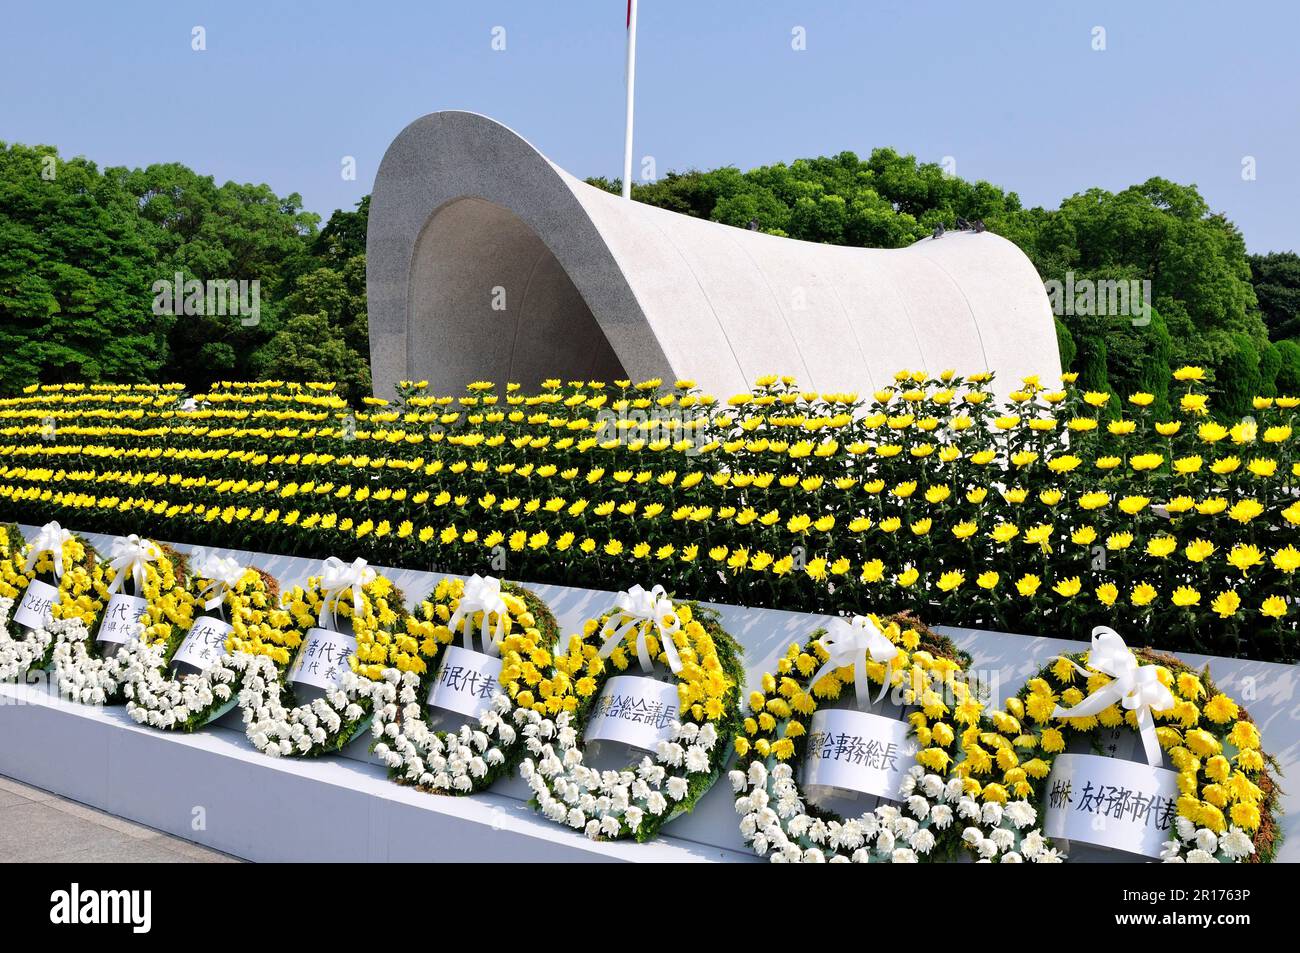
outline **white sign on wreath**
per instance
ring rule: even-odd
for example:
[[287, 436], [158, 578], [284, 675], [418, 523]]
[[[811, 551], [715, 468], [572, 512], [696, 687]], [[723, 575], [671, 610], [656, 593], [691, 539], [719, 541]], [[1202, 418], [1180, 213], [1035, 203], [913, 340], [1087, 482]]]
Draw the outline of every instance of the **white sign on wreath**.
[[52, 619], [52, 607], [58, 602], [60, 594], [58, 589], [38, 579], [31, 579], [22, 600], [14, 614], [14, 622], [32, 629], [47, 629]]
[[206, 669], [219, 659], [225, 656], [227, 639], [233, 628], [230, 624], [220, 619], [209, 616], [202, 616], [195, 620], [189, 632], [173, 658], [173, 663], [185, 663], [201, 670]]
[[899, 800], [901, 787], [914, 760], [917, 749], [915, 739], [910, 737], [907, 722], [851, 709], [820, 709], [811, 717], [804, 767], [804, 783], [808, 786], [822, 786]]
[[430, 707], [448, 710], [478, 720], [492, 709], [492, 698], [500, 689], [501, 658], [447, 644], [437, 677], [430, 692], [427, 703]]
[[350, 671], [349, 658], [356, 653], [357, 644], [355, 637], [331, 630], [313, 627], [307, 630], [298, 654], [288, 673], [288, 681], [329, 691], [339, 689], [344, 672]]
[[147, 602], [144, 597], [115, 592], [111, 597], [105, 609], [97, 637], [102, 642], [117, 644], [126, 644], [141, 624], [147, 610]]
[[617, 741], [648, 752], [657, 752], [660, 741], [672, 740], [672, 725], [679, 720], [679, 696], [676, 682], [664, 682], [640, 676], [619, 675], [610, 677], [595, 705], [584, 734], [585, 742], [601, 740]]
[[1057, 756], [1048, 779], [1046, 807], [1043, 830], [1050, 837], [1074, 840], [1154, 858], [1161, 857], [1162, 846], [1174, 833], [1179, 793], [1177, 772], [1141, 763], [1088, 754], [1062, 754]]

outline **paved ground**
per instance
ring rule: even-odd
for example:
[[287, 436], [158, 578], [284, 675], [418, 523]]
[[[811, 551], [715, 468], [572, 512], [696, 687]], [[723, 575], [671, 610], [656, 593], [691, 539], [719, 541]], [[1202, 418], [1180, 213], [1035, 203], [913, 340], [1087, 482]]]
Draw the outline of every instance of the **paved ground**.
[[39, 789], [0, 776], [0, 862], [83, 862], [96, 863], [129, 862], [160, 863], [239, 862], [236, 858], [99, 811]]

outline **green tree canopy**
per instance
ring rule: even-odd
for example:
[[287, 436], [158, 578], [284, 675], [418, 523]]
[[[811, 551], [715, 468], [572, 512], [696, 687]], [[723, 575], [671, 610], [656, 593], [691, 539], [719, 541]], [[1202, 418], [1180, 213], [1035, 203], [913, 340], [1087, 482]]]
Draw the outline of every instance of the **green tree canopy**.
[[[289, 365], [320, 380], [326, 366], [356, 395], [369, 390], [364, 251], [369, 200], [366, 196], [353, 212], [337, 211], [320, 231], [316, 214], [304, 211], [298, 193], [280, 197], [267, 184], [218, 183], [178, 163], [160, 164], [143, 169], [99, 168], [84, 159], [60, 160], [53, 148], [0, 145], [0, 391], [11, 392], [36, 380], [180, 381], [198, 390], [215, 380], [251, 378], [272, 367], [272, 357], [307, 353]], [[177, 274], [182, 282], [258, 282], [258, 320], [245, 314], [216, 314], [209, 299], [197, 314], [154, 313], [156, 281], [175, 287]], [[317, 341], [305, 341], [301, 335], [323, 328]], [[288, 369], [270, 376], [289, 377]]]
[[349, 347], [328, 316], [321, 312], [295, 315], [287, 320], [282, 327], [256, 355], [255, 367], [261, 379], [304, 381], [341, 382], [346, 390], [345, 396], [355, 399], [369, 394], [371, 389], [370, 368], [360, 353]]
[[138, 200], [139, 215], [150, 227], [158, 261], [156, 278], [169, 280], [178, 272], [184, 279], [258, 281], [261, 312], [256, 325], [220, 314], [182, 315], [176, 320], [169, 339], [169, 359], [164, 369], [167, 377], [200, 388], [216, 378], [244, 378], [252, 375], [251, 356], [278, 328], [284, 300], [298, 277], [313, 266], [308, 244], [316, 237], [317, 215], [303, 211], [299, 194], [279, 197], [266, 185], [227, 183], [220, 185], [180, 164], [170, 163], [132, 170], [116, 167], [105, 172]]
[[147, 381], [157, 379], [167, 356], [167, 337], [174, 318], [152, 314], [155, 249], [148, 223], [141, 219], [134, 196], [113, 176], [101, 174], [94, 164], [84, 159], [61, 160], [53, 148], [0, 144], [0, 389], [8, 393], [35, 381]]
[[1264, 255], [1253, 255], [1249, 260], [1254, 288], [1261, 313], [1273, 340], [1300, 339], [1300, 256], [1293, 252], [1277, 252]]
[[365, 253], [370, 196], [366, 195], [358, 203], [355, 211], [336, 210], [317, 236], [312, 246], [312, 255], [335, 266]]

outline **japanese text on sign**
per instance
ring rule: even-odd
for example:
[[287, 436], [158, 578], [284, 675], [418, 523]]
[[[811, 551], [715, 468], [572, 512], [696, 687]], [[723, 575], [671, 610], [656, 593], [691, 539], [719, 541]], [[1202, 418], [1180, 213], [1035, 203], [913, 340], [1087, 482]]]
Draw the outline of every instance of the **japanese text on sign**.
[[331, 691], [339, 687], [344, 672], [351, 670], [349, 660], [356, 650], [356, 641], [354, 637], [335, 631], [312, 627], [307, 632], [289, 674], [290, 681]]
[[1158, 858], [1162, 844], [1169, 839], [1177, 814], [1178, 785], [1176, 772], [1142, 763], [1086, 754], [1062, 754], [1057, 756], [1047, 783], [1047, 804], [1043, 829], [1048, 836], [1065, 838]]
[[584, 735], [586, 741], [603, 740], [618, 741], [646, 751], [655, 752], [660, 742], [671, 739], [673, 726], [679, 719], [679, 696], [676, 684], [638, 676], [618, 675], [608, 679], [601, 695], [597, 700]]
[[189, 664], [200, 669], [205, 669], [226, 654], [226, 640], [232, 630], [231, 625], [221, 620], [208, 616], [202, 616], [195, 620], [189, 632], [174, 656], [173, 661]]
[[116, 593], [110, 599], [105, 609], [97, 638], [103, 642], [124, 644], [139, 631], [147, 609], [147, 603], [144, 597]]
[[443, 658], [428, 699], [428, 706], [452, 711], [476, 719], [480, 718], [491, 709], [492, 699], [497, 692], [503, 690], [500, 685], [502, 659], [449, 644], [444, 650]]
[[59, 598], [59, 589], [38, 579], [33, 579], [29, 583], [23, 597], [14, 615], [14, 621], [18, 624], [34, 629], [47, 627], [52, 619], [52, 608]]
[[804, 784], [849, 790], [897, 800], [907, 770], [913, 762], [916, 747], [914, 740], [909, 737], [907, 724], [900, 720], [850, 709], [820, 709], [811, 718], [804, 768]]

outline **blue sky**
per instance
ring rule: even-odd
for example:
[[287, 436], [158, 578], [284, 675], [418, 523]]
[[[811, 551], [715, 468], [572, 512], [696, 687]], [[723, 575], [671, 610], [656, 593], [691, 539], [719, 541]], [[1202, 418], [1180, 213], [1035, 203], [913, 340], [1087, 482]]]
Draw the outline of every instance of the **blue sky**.
[[[874, 0], [641, 0], [636, 156], [653, 155], [658, 171], [734, 164], [743, 168], [801, 157], [888, 145], [933, 162], [952, 155], [958, 174], [1016, 190], [1027, 204], [1055, 205], [1065, 196], [1095, 185], [1116, 190], [1156, 175], [1199, 186], [1210, 205], [1239, 224], [1252, 251], [1300, 249], [1300, 72], [1295, 51], [1300, 5], [1282, 0], [1244, 4], [1159, 0], [1140, 2], [878, 2]], [[184, 2], [76, 3], [7, 1], [0, 16], [0, 140], [50, 144], [109, 166], [179, 161], [215, 178], [269, 183], [280, 194], [296, 191], [323, 217], [368, 193], [385, 146], [408, 121], [439, 108], [471, 109], [504, 121], [577, 176], [621, 173], [625, 0], [462, 0], [458, 2]], [[195, 25], [206, 28], [206, 51], [190, 49]], [[344, 155], [357, 159], [355, 181], [340, 176]], [[492, 29], [505, 27], [506, 51], [492, 50]], [[806, 30], [806, 50], [790, 48], [795, 26]], [[1256, 179], [1241, 178], [1245, 156], [1255, 157]], [[1093, 29], [1105, 28], [1105, 51], [1093, 50]]]

